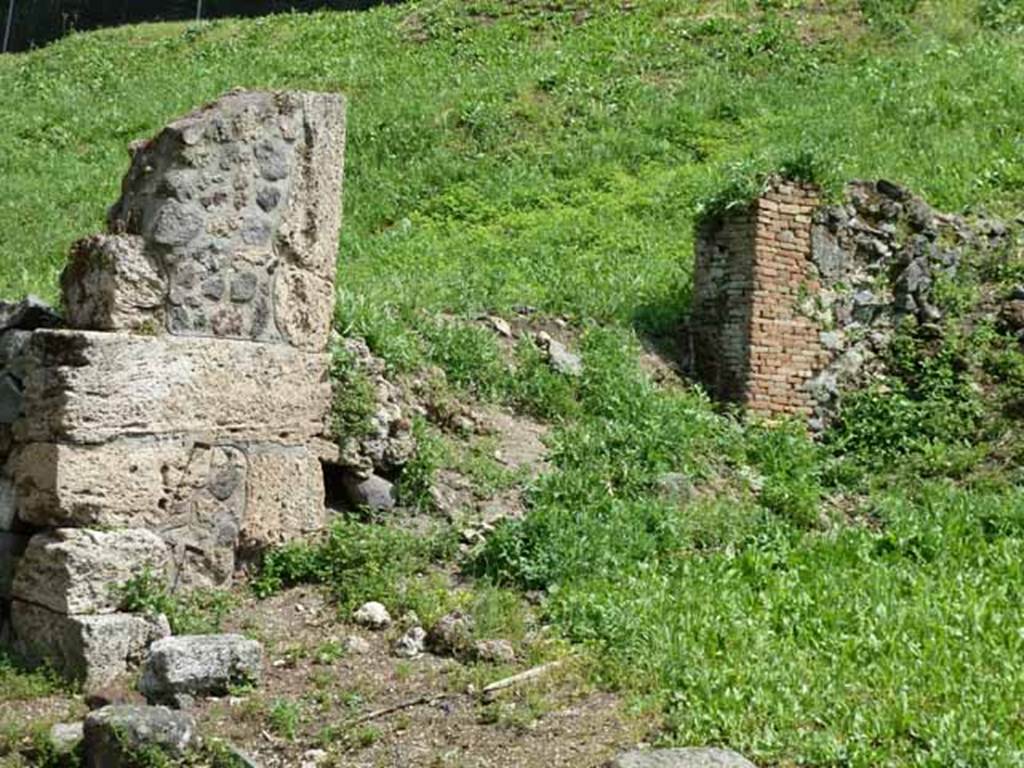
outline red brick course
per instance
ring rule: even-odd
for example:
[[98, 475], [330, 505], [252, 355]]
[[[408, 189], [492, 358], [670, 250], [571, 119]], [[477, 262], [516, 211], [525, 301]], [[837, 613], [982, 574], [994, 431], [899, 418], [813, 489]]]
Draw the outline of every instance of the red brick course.
[[703, 225], [697, 235], [693, 301], [690, 326], [695, 372], [716, 398], [742, 404], [750, 410], [766, 415], [810, 415], [813, 405], [806, 383], [828, 362], [827, 352], [820, 346], [818, 325], [800, 311], [800, 302], [820, 289], [811, 258], [811, 216], [820, 203], [819, 190], [809, 185], [777, 181], [746, 209], [731, 211]]

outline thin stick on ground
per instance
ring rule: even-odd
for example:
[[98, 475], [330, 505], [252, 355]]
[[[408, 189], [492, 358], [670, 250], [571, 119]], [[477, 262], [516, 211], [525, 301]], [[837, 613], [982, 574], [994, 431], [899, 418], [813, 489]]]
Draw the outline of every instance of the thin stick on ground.
[[482, 691], [482, 696], [485, 702], [493, 699], [501, 691], [538, 678], [561, 666], [566, 660], [562, 659], [543, 664], [489, 684]]
[[386, 707], [372, 711], [347, 722], [346, 726], [355, 726], [390, 714], [417, 706], [430, 705], [447, 698], [453, 697], [456, 694], [448, 693], [439, 693], [441, 694], [425, 695], [411, 699]]

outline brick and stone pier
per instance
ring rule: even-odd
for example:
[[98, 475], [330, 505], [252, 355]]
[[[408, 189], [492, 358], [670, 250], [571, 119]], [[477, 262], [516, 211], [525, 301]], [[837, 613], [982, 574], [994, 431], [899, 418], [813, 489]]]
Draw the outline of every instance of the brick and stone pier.
[[807, 297], [814, 297], [820, 288], [811, 254], [812, 215], [819, 204], [819, 192], [810, 185], [774, 180], [762, 196], [742, 210], [730, 211], [703, 224], [697, 238], [691, 334], [695, 372], [716, 398], [741, 404], [753, 412], [769, 415], [788, 414], [810, 416], [813, 402], [807, 384], [827, 360], [820, 344], [818, 323], [802, 307]]

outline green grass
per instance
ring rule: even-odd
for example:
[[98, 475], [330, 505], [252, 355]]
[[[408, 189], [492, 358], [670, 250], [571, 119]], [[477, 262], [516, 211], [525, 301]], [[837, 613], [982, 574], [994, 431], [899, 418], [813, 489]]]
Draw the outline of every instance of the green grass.
[[[340, 89], [350, 98], [344, 228], [339, 253], [337, 329], [361, 336], [397, 370], [438, 364], [455, 393], [508, 403], [552, 422], [551, 473], [533, 485], [526, 519], [502, 527], [468, 567], [497, 585], [546, 590], [545, 613], [569, 639], [595, 648], [598, 676], [664, 716], [663, 742], [732, 745], [765, 766], [1015, 766], [1024, 761], [1022, 563], [1024, 536], [1018, 432], [1024, 379], [1021, 351], [989, 324], [949, 328], [943, 350], [916, 344], [895, 350], [891, 387], [848, 400], [845, 423], [823, 444], [812, 444], [797, 429], [747, 423], [716, 411], [698, 390], [654, 387], [638, 364], [637, 333], [670, 334], [689, 300], [693, 224], [700, 215], [748, 195], [761, 174], [781, 167], [820, 180], [832, 192], [849, 177], [885, 177], [906, 183], [940, 208], [1014, 214], [1024, 203], [1024, 38], [1019, 3], [1005, 0], [689, 0], [539, 2], [430, 0], [358, 14], [326, 13], [185, 25], [145, 25], [72, 37], [41, 51], [0, 58], [6, 129], [0, 132], [0, 295], [56, 294], [56, 278], [71, 240], [98, 229], [127, 163], [125, 144], [232, 86]], [[381, 596], [430, 617], [447, 607], [443, 587], [411, 578], [451, 548], [345, 519], [325, 541], [273, 554], [258, 585], [268, 591], [299, 580], [331, 583], [342, 606]], [[467, 321], [481, 311], [507, 315], [523, 304], [568, 317], [580, 336], [586, 372], [578, 382], [553, 374], [530, 344], [520, 345], [511, 364], [490, 335]], [[420, 422], [425, 447], [403, 480], [405, 498], [421, 504], [446, 447]], [[514, 604], [498, 590], [482, 592], [474, 612], [495, 627], [516, 625]], [[683, 503], [660, 496], [658, 479], [669, 471], [689, 477], [696, 493]], [[1007, 285], [1024, 275], [1017, 253], [978, 278]], [[507, 481], [468, 455], [464, 461], [483, 485]], [[359, 401], [335, 413], [349, 429], [366, 416]], [[968, 304], [965, 286], [948, 286], [944, 302]]]
[[57, 675], [45, 668], [29, 669], [0, 648], [0, 702], [30, 699], [60, 693], [68, 688]]

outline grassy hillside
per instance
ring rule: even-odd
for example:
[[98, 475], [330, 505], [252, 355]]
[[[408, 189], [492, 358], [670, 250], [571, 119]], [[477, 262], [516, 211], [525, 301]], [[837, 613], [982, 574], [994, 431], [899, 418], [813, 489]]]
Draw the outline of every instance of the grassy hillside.
[[[233, 86], [342, 90], [350, 99], [344, 230], [339, 255], [338, 330], [362, 335], [397, 370], [438, 363], [457, 389], [527, 409], [555, 424], [551, 473], [535, 484], [526, 520], [500, 529], [471, 565], [480, 576], [517, 588], [547, 590], [546, 613], [568, 637], [593, 649], [599, 677], [663, 719], [665, 742], [729, 744], [763, 765], [874, 766], [1016, 766], [1024, 760], [1024, 571], [1024, 502], [1020, 490], [1019, 418], [1004, 406], [1024, 393], [1024, 365], [1017, 345], [986, 324], [963, 332], [928, 370], [948, 386], [910, 393], [895, 434], [887, 404], [860, 403], [859, 430], [812, 445], [799, 430], [750, 424], [716, 412], [695, 389], [657, 387], [640, 366], [637, 335], [669, 333], [688, 304], [694, 218], [709, 201], [756, 171], [799, 162], [827, 182], [881, 176], [900, 180], [943, 209], [981, 208], [1008, 217], [1024, 207], [1024, 11], [1015, 0], [814, 0], [583, 2], [447, 2], [436, 0], [358, 14], [291, 15], [241, 22], [133, 27], [73, 37], [39, 52], [0, 58], [4, 121], [0, 139], [0, 295], [34, 291], [52, 299], [65, 252], [74, 238], [98, 229], [127, 163], [126, 143]], [[579, 383], [555, 377], [524, 347], [511, 371], [490, 335], [473, 326], [438, 322], [438, 315], [508, 314], [521, 304], [570, 317], [580, 334], [586, 373]], [[658, 479], [667, 472], [684, 472], [696, 488], [685, 504], [658, 494]], [[998, 278], [1007, 283], [1024, 278], [1019, 252]], [[954, 405], [977, 395], [979, 408], [966, 417]], [[933, 350], [915, 347], [912, 368], [924, 366]], [[424, 454], [416, 471], [429, 474], [431, 458]]]

